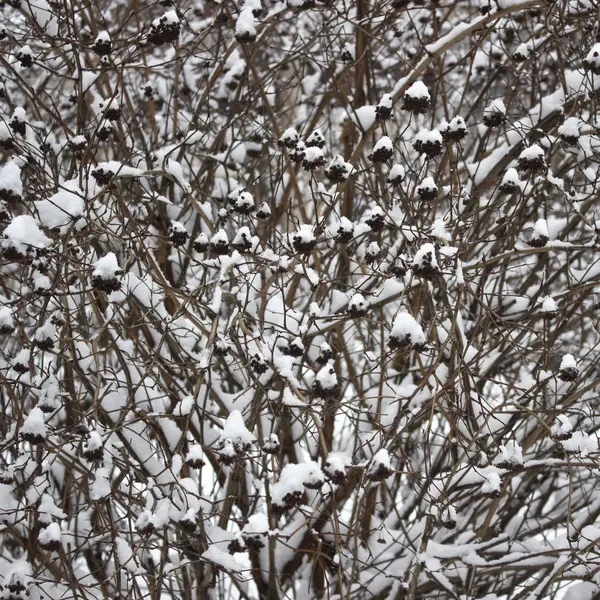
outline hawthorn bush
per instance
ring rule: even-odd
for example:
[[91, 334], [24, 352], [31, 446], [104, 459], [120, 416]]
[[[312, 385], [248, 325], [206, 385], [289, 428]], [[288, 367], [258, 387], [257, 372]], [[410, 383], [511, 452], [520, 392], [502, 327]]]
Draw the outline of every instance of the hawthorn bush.
[[599, 304], [600, 300], [599, 123], [600, 54], [598, 8], [591, 0], [327, 0], [161, 0], [155, 3], [130, 0], [12, 0], [3, 2], [0, 30], [0, 596], [2, 600], [133, 599], [493, 599], [597, 598], [600, 593]]

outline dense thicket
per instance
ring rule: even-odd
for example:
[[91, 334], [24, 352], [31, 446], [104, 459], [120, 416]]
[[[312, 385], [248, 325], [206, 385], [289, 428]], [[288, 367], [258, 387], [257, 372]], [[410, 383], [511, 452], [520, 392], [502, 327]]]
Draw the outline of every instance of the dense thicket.
[[452, 0], [426, 1], [210, 0], [13, 0], [3, 3], [0, 38], [0, 597], [6, 600], [133, 599], [486, 599], [596, 598], [600, 592], [599, 314], [600, 310], [599, 124], [600, 54], [598, 8], [591, 0]]

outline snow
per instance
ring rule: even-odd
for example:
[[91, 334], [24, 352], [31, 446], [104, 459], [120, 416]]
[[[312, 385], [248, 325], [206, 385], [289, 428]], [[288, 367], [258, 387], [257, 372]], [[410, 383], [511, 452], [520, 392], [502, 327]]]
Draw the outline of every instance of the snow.
[[600, 43], [595, 43], [591, 48], [586, 56], [584, 60], [584, 64], [589, 65], [593, 69], [597, 70], [600, 69]]
[[86, 447], [88, 451], [92, 451], [100, 449], [103, 445], [101, 436], [98, 432], [94, 430], [89, 433], [86, 442]]
[[561, 124], [557, 131], [559, 135], [566, 137], [579, 138], [579, 126], [580, 120], [576, 117], [569, 117]]
[[394, 181], [394, 182], [403, 180], [405, 176], [405, 169], [403, 165], [398, 164], [394, 164], [389, 171], [387, 179], [389, 183], [389, 181]]
[[298, 141], [299, 137], [297, 130], [292, 127], [288, 127], [283, 133], [279, 139], [280, 142], [285, 145], [294, 143]]
[[446, 229], [446, 224], [443, 218], [440, 217], [435, 219], [434, 223], [431, 228], [431, 235], [440, 240], [447, 242], [451, 241], [451, 236]]
[[356, 109], [355, 114], [355, 118], [356, 122], [361, 128], [365, 132], [369, 130], [375, 122], [376, 118], [376, 107], [372, 105], [366, 105]]
[[406, 90], [405, 95], [413, 99], [425, 99], [429, 100], [431, 97], [427, 87], [421, 80], [415, 82]]
[[13, 218], [10, 223], [3, 232], [5, 239], [2, 243], [4, 247], [11, 246], [23, 254], [25, 254], [29, 248], [35, 248], [42, 249], [49, 246], [51, 242], [39, 228], [38, 221], [29, 215], [20, 215]]
[[304, 162], [308, 164], [316, 165], [321, 164], [324, 158], [323, 151], [319, 147], [315, 146], [311, 146], [304, 149]]
[[503, 445], [500, 445], [500, 453], [494, 463], [501, 468], [503, 468], [523, 465], [523, 458], [522, 449], [516, 441], [512, 440]]
[[559, 438], [570, 437], [573, 429], [572, 423], [571, 423], [569, 418], [565, 415], [560, 414], [556, 416], [556, 420], [551, 429], [551, 435]]
[[39, 407], [33, 407], [27, 416], [22, 426], [20, 431], [22, 435], [25, 435], [43, 438], [46, 438], [46, 428], [44, 418], [44, 414]]
[[384, 94], [381, 98], [380, 102], [379, 102], [378, 106], [389, 109], [391, 109], [393, 105], [393, 98], [391, 94]]
[[2, 196], [2, 191], [10, 191], [15, 200], [22, 198], [23, 192], [23, 187], [21, 179], [21, 169], [15, 161], [11, 161], [3, 166], [0, 172], [0, 196]]
[[315, 380], [320, 384], [321, 389], [326, 390], [332, 389], [336, 387], [338, 383], [337, 377], [334, 369], [332, 364], [328, 363], [318, 371]]
[[510, 167], [505, 173], [502, 180], [502, 184], [506, 184], [518, 187], [520, 187], [521, 183], [519, 178], [518, 171], [514, 168]]
[[539, 158], [540, 157], [544, 157], [544, 152], [542, 148], [536, 144], [534, 144], [529, 147], [523, 150], [519, 155], [519, 159], [526, 159], [530, 160]]
[[543, 300], [541, 308], [542, 312], [547, 313], [553, 313], [557, 311], [558, 310], [558, 306], [556, 302], [552, 297], [548, 296]]
[[484, 114], [488, 115], [492, 115], [498, 113], [502, 115], [506, 115], [506, 107], [502, 99], [494, 99], [490, 104], [484, 111]]
[[325, 481], [324, 475], [318, 465], [313, 460], [305, 463], [285, 465], [277, 482], [271, 487], [271, 499], [274, 504], [281, 507], [289, 506], [293, 498], [295, 503], [299, 500], [304, 491], [306, 485], [312, 489], [320, 487]]
[[370, 304], [368, 300], [362, 295], [362, 294], [358, 293], [353, 295], [348, 304], [348, 310], [353, 311], [360, 313], [366, 312]]
[[421, 246], [413, 258], [413, 265], [422, 268], [426, 267], [431, 269], [438, 270], [439, 269], [436, 256], [435, 246], [431, 243], [427, 242]]
[[396, 316], [393, 322], [390, 337], [401, 342], [405, 342], [413, 346], [424, 346], [426, 339], [423, 329], [413, 316], [403, 309]]
[[106, 468], [100, 468], [95, 471], [95, 477], [90, 487], [90, 496], [92, 500], [100, 500], [111, 495], [111, 489], [109, 475], [109, 470]]
[[242, 532], [248, 534], [267, 534], [269, 531], [269, 524], [267, 516], [263, 513], [255, 513], [248, 518], [248, 522], [243, 526]]
[[106, 280], [110, 280], [119, 276], [122, 272], [118, 264], [116, 255], [112, 252], [109, 252], [97, 261], [91, 277], [97, 277]]
[[84, 193], [72, 184], [65, 184], [65, 189], [60, 190], [46, 200], [36, 201], [34, 204], [38, 213], [38, 217], [42, 225], [51, 229], [64, 226], [70, 221], [79, 217], [83, 214], [85, 208]]
[[238, 410], [233, 410], [228, 417], [224, 425], [222, 433], [222, 437], [230, 440], [235, 443], [245, 444], [243, 445], [251, 444], [256, 440], [255, 436], [246, 428], [241, 412]]
[[237, 38], [256, 38], [256, 33], [255, 20], [253, 14], [252, 8], [244, 7], [240, 12], [236, 21], [236, 27], [235, 29]]
[[565, 354], [562, 359], [560, 365], [559, 370], [573, 369], [577, 369], [577, 363], [575, 357], [571, 354]]
[[223, 568], [228, 571], [236, 572], [241, 570], [242, 566], [237, 562], [235, 558], [228, 553], [218, 548], [214, 545], [209, 545], [208, 549], [203, 553], [201, 554], [201, 558], [205, 560], [213, 563]]
[[12, 329], [14, 326], [14, 321], [11, 307], [5, 306], [0, 309], [0, 329], [4, 328], [8, 329]]
[[59, 523], [50, 523], [49, 525], [41, 530], [38, 536], [38, 541], [41, 546], [48, 546], [54, 543], [59, 542], [60, 544], [61, 536], [61, 531]]
[[534, 225], [534, 234], [539, 237], [549, 238], [549, 234], [547, 222], [545, 219], [538, 219]]
[[430, 131], [426, 129], [421, 129], [423, 130], [419, 131], [415, 139], [416, 142], [442, 145], [443, 139], [441, 133], [436, 128]]
[[438, 189], [436, 184], [433, 178], [429, 176], [425, 178], [424, 178], [422, 182], [417, 186], [417, 192], [420, 190], [426, 190], [424, 191], [430, 190], [435, 191]]
[[387, 136], [382, 136], [377, 142], [373, 149], [373, 153], [375, 153], [382, 150], [386, 150], [393, 151], [393, 145], [391, 139]]
[[391, 471], [391, 460], [388, 451], [384, 448], [379, 449], [369, 463], [367, 471], [367, 476], [375, 474], [380, 470], [383, 469], [387, 471]]

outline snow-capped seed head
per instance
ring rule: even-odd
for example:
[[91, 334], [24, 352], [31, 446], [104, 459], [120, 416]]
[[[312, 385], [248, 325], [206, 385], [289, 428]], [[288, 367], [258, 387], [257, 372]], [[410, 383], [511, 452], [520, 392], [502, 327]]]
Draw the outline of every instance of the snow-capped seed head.
[[527, 60], [533, 53], [533, 49], [531, 45], [526, 43], [521, 43], [515, 50], [513, 53], [513, 59], [517, 62], [523, 62]]
[[200, 233], [194, 242], [193, 247], [196, 252], [201, 253], [206, 252], [209, 248], [210, 244], [207, 235], [204, 233]]
[[255, 41], [257, 37], [257, 33], [255, 24], [255, 20], [252, 8], [245, 6], [240, 12], [236, 21], [235, 32], [235, 37], [238, 42], [243, 43], [250, 43]]
[[40, 444], [44, 442], [46, 438], [46, 428], [43, 413], [39, 407], [35, 407], [30, 411], [21, 428], [20, 433], [23, 439], [33, 444]]
[[116, 255], [112, 252], [110, 252], [98, 260], [92, 273], [92, 286], [96, 289], [109, 293], [119, 290], [121, 287], [121, 278], [123, 274], [123, 270], [119, 266]]
[[298, 163], [303, 161], [305, 154], [306, 148], [306, 144], [300, 139], [296, 144], [294, 148], [290, 152], [290, 159], [294, 162]]
[[551, 438], [555, 441], [564, 441], [569, 439], [573, 436], [572, 431], [573, 427], [569, 419], [566, 415], [558, 414], [556, 420], [551, 429]]
[[579, 119], [576, 117], [569, 117], [562, 123], [557, 132], [565, 146], [572, 146], [577, 145], [580, 137], [579, 124]]
[[349, 43], [345, 43], [340, 53], [340, 57], [342, 61], [346, 62], [355, 61], [355, 46]]
[[241, 189], [230, 194], [229, 198], [235, 212], [239, 214], [248, 215], [256, 210], [254, 196], [249, 192]]
[[224, 255], [229, 253], [230, 249], [230, 245], [228, 236], [224, 229], [220, 229], [211, 237], [209, 245], [211, 252], [217, 255]]
[[563, 381], [568, 382], [572, 382], [576, 380], [579, 376], [579, 369], [575, 357], [571, 354], [567, 354], [563, 356], [560, 364], [558, 377]]
[[403, 165], [398, 164], [394, 164], [388, 173], [387, 178], [387, 183], [393, 185], [400, 185], [405, 177], [405, 169]]
[[429, 91], [422, 81], [417, 81], [411, 85], [409, 89], [405, 92], [404, 99], [403, 110], [411, 112], [414, 114], [425, 114], [430, 106], [431, 98]]
[[504, 175], [500, 187], [499, 185], [499, 190], [501, 193], [508, 194], [513, 193], [521, 188], [521, 184], [517, 170], [514, 168], [509, 168]]
[[175, 247], [179, 247], [183, 246], [187, 242], [189, 235], [184, 225], [177, 221], [172, 221], [170, 225], [168, 238], [170, 243]]
[[518, 168], [522, 171], [526, 171], [535, 172], [546, 168], [546, 161], [544, 153], [541, 147], [535, 144], [523, 150], [519, 156], [518, 161]]
[[416, 191], [418, 196], [421, 201], [426, 202], [430, 202], [436, 198], [438, 192], [438, 188], [435, 182], [432, 177], [427, 177], [417, 186]]
[[283, 354], [296, 358], [304, 357], [305, 349], [302, 340], [299, 336], [292, 339], [282, 348]]
[[382, 136], [378, 141], [374, 147], [372, 152], [369, 156], [370, 160], [375, 163], [385, 162], [386, 161], [393, 156], [393, 145], [391, 139], [387, 136]]
[[518, 470], [523, 464], [523, 459], [522, 450], [519, 444], [515, 440], [510, 440], [504, 445], [500, 445], [500, 453], [495, 460], [494, 463], [499, 468], [510, 470]]
[[97, 36], [93, 46], [92, 47], [93, 51], [100, 57], [110, 55], [112, 51], [112, 42], [109, 33], [106, 31], [101, 31]]
[[10, 203], [18, 202], [22, 199], [23, 191], [23, 187], [21, 179], [21, 168], [14, 160], [4, 165], [0, 170], [0, 199]]
[[415, 318], [406, 311], [402, 310], [398, 314], [394, 320], [390, 334], [388, 344], [391, 350], [408, 346], [420, 351], [425, 347], [426, 338], [422, 328]]
[[177, 42], [180, 34], [181, 25], [180, 20], [175, 10], [172, 10], [165, 13], [160, 17], [156, 19], [152, 22], [150, 30], [147, 36], [147, 41], [158, 46], [164, 44]]
[[326, 398], [331, 398], [337, 396], [339, 392], [339, 386], [337, 376], [334, 367], [332, 363], [328, 363], [321, 368], [317, 374], [313, 383], [313, 392], [317, 397]]
[[545, 246], [549, 240], [549, 233], [547, 223], [545, 219], [538, 219], [535, 224], [533, 232], [528, 242], [527, 242], [529, 246], [536, 248], [540, 248]]
[[383, 209], [377, 205], [372, 205], [365, 218], [365, 223], [370, 227], [373, 232], [377, 232], [384, 228], [385, 222], [385, 215]]
[[319, 348], [319, 354], [316, 360], [318, 364], [324, 365], [333, 358], [333, 351], [331, 347], [327, 342], [323, 342]]
[[322, 151], [320, 147], [315, 145], [316, 146], [310, 146], [305, 149], [303, 158], [302, 163], [303, 168], [308, 171], [312, 171], [313, 170], [324, 165], [326, 161]]
[[464, 119], [460, 116], [456, 116], [448, 123], [445, 122], [440, 125], [439, 130], [445, 142], [456, 142], [464, 139], [467, 135], [467, 128]]
[[246, 428], [241, 412], [238, 410], [233, 410], [228, 417], [224, 425], [223, 430], [216, 447], [220, 460], [225, 464], [232, 464], [235, 460], [244, 456], [250, 449], [252, 445], [256, 440], [255, 436]]
[[91, 462], [98, 462], [102, 460], [104, 455], [104, 449], [102, 439], [100, 435], [97, 431], [93, 430], [88, 435], [83, 450], [83, 455], [85, 459]]
[[376, 119], [379, 121], [386, 120], [390, 119], [392, 115], [392, 110], [393, 102], [391, 94], [385, 94], [381, 99], [379, 103], [375, 108], [376, 115]]
[[555, 300], [552, 297], [548, 296], [542, 301], [541, 310], [544, 315], [544, 317], [548, 319], [553, 317], [553, 315], [558, 311], [558, 306]]
[[323, 135], [319, 129], [315, 129], [310, 135], [306, 141], [306, 148], [315, 147], [322, 149], [325, 145], [325, 139]]
[[591, 72], [596, 75], [600, 75], [600, 43], [596, 43], [598, 44], [594, 44], [586, 56], [583, 61], [583, 65], [585, 69]]
[[278, 453], [280, 449], [280, 442], [278, 436], [272, 432], [267, 440], [263, 443], [262, 450], [264, 453], [273, 455]]
[[297, 232], [292, 235], [292, 244], [296, 252], [301, 253], [309, 253], [316, 247], [316, 237], [313, 231], [312, 225], [307, 224], [303, 224]]
[[351, 316], [356, 317], [360, 317], [365, 315], [368, 313], [370, 304], [368, 300], [361, 294], [357, 292], [351, 299], [348, 304], [348, 312]]
[[53, 552], [60, 550], [61, 546], [61, 534], [60, 525], [57, 523], [50, 523], [49, 525], [41, 530], [38, 536], [38, 544], [42, 549]]
[[95, 169], [91, 173], [98, 185], [102, 186], [106, 186], [110, 181], [115, 174], [108, 164], [101, 164]]
[[27, 69], [33, 65], [33, 55], [31, 49], [28, 44], [18, 49], [15, 53], [15, 57], [19, 63], [22, 68]]
[[353, 239], [354, 235], [354, 224], [350, 220], [343, 216], [342, 216], [338, 222], [331, 228], [331, 233], [337, 242], [341, 244], [347, 244]]
[[336, 155], [325, 170], [325, 174], [328, 179], [334, 183], [340, 183], [347, 180], [354, 169], [350, 163], [346, 163], [341, 155]]
[[49, 319], [44, 325], [38, 328], [35, 333], [33, 341], [35, 346], [43, 350], [51, 350], [54, 346], [55, 343], [56, 329], [55, 325]]
[[12, 310], [9, 306], [5, 306], [0, 309], [0, 334], [5, 335], [11, 334], [15, 329], [14, 320]]
[[241, 535], [247, 547], [253, 550], [259, 550], [265, 546], [265, 542], [264, 539], [269, 535], [269, 524], [267, 516], [262, 513], [256, 513], [248, 518], [247, 522], [242, 529]]
[[260, 206], [256, 213], [257, 218], [262, 220], [266, 220], [270, 218], [272, 213], [270, 207], [267, 202], [263, 202]]
[[299, 136], [297, 130], [291, 127], [286, 129], [279, 139], [277, 144], [281, 147], [285, 147], [289, 149], [294, 149], [296, 145], [299, 140]]
[[506, 107], [504, 103], [501, 99], [496, 99], [484, 110], [483, 121], [484, 125], [489, 128], [493, 128], [498, 127], [503, 124], [506, 119]]
[[413, 143], [414, 149], [421, 154], [425, 154], [428, 159], [432, 159], [439, 155], [442, 151], [443, 139], [441, 133], [435, 129], [430, 131], [426, 129], [422, 129], [417, 135]]
[[245, 253], [249, 252], [255, 248], [258, 243], [258, 238], [252, 236], [250, 230], [247, 226], [244, 226], [239, 228], [231, 244], [234, 249], [240, 252]]
[[383, 252], [379, 244], [375, 241], [374, 241], [369, 243], [369, 244], [365, 250], [365, 256], [364, 258], [366, 262], [370, 264], [382, 257]]
[[412, 270], [414, 274], [425, 279], [433, 279], [439, 272], [439, 267], [437, 261], [435, 246], [431, 243], [425, 243], [418, 250], [413, 259], [412, 266]]
[[188, 451], [185, 457], [185, 464], [192, 468], [200, 469], [205, 465], [204, 454], [202, 447], [198, 444], [193, 443], [188, 446]]
[[379, 482], [384, 480], [394, 473], [392, 468], [389, 454], [386, 449], [380, 449], [372, 458], [367, 468], [366, 476], [370, 481]]
[[343, 454], [335, 452], [331, 452], [326, 459], [323, 467], [323, 471], [326, 477], [334, 484], [340, 485], [345, 481], [347, 468], [351, 466], [352, 462], [350, 458]]

